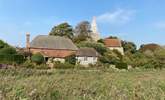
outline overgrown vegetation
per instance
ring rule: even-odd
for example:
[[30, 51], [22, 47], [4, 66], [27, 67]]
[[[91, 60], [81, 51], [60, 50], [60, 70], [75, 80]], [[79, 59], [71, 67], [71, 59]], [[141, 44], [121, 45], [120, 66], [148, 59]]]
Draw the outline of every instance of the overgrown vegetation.
[[35, 64], [40, 64], [44, 62], [44, 58], [43, 55], [39, 54], [41, 53], [38, 53], [34, 54], [31, 58], [32, 62], [37, 63]]
[[45, 70], [25, 69], [10, 69], [6, 70], [0, 70], [0, 95], [1, 95], [0, 99], [3, 100], [58, 100], [111, 100], [165, 100], [165, 70], [151, 70], [147, 71], [141, 70], [125, 72], [112, 72], [110, 71], [88, 70]]
[[1, 40], [0, 41], [0, 64], [22, 64], [24, 61], [24, 56], [20, 54], [17, 53], [16, 49], [10, 46], [6, 43]]

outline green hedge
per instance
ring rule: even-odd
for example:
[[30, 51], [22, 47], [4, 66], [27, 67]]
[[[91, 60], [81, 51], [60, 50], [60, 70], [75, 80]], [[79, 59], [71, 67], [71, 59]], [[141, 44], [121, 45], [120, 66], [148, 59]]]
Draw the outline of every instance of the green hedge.
[[22, 55], [16, 55], [18, 54], [14, 55], [9, 55], [3, 54], [5, 55], [0, 54], [0, 63], [3, 64], [11, 64], [15, 63], [16, 64], [20, 64], [24, 62], [24, 56]]

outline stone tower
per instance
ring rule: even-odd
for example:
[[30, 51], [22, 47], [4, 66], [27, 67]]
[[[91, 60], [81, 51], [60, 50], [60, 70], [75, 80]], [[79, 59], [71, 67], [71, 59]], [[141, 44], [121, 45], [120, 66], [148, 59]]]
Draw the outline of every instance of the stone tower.
[[26, 47], [27, 49], [30, 48], [30, 33], [26, 33]]
[[96, 17], [93, 17], [93, 19], [91, 25], [91, 30], [92, 32], [91, 36], [94, 41], [98, 41], [100, 38], [100, 34], [98, 30], [96, 19]]

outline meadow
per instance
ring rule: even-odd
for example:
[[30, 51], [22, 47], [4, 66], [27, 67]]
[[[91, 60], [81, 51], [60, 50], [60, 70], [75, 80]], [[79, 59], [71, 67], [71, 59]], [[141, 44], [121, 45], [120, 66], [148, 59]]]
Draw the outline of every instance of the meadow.
[[141, 70], [121, 72], [115, 72], [106, 70], [84, 70], [70, 69], [66, 70], [60, 69], [45, 70], [29, 69], [0, 69], [0, 100], [165, 100], [165, 70]]

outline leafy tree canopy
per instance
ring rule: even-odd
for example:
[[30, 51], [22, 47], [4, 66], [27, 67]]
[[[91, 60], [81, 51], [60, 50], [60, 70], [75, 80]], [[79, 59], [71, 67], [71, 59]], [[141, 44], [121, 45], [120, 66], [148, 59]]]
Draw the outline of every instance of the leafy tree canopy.
[[153, 52], [158, 49], [162, 47], [161, 46], [157, 44], [151, 43], [153, 44], [145, 44], [141, 45], [139, 50], [142, 52], [146, 52], [144, 51], [149, 50]]
[[64, 23], [60, 24], [56, 26], [54, 26], [49, 34], [49, 35], [58, 36], [63, 36], [67, 37], [71, 39], [73, 38], [73, 31], [72, 26], [67, 23]]
[[0, 54], [7, 55], [17, 54], [16, 50], [14, 48], [10, 47], [8, 47], [0, 49]]
[[109, 36], [108, 39], [118, 39], [118, 37], [114, 36]]
[[100, 39], [96, 42], [104, 44], [104, 39]]
[[81, 47], [89, 47], [93, 48], [99, 53], [102, 55], [106, 52], [107, 52], [107, 48], [102, 44], [101, 43], [87, 42], [82, 42], [80, 43], [76, 46]]
[[87, 21], [83, 21], [79, 23], [75, 28], [74, 33], [75, 31], [75, 36], [76, 36], [74, 40], [76, 42], [86, 41], [87, 40], [91, 38], [90, 36], [91, 32], [91, 26], [89, 22]]
[[0, 42], [0, 49], [7, 47], [9, 47], [9, 45], [3, 41], [1, 39]]
[[134, 53], [138, 50], [135, 49], [137, 49], [137, 45], [136, 47], [135, 43], [126, 41], [122, 41], [122, 45], [124, 49], [124, 52], [127, 53], [127, 52]]
[[98, 59], [103, 63], [114, 64], [118, 64], [116, 63], [120, 62], [120, 59], [116, 53], [110, 50], [108, 50], [108, 51], [104, 53], [105, 54]]

